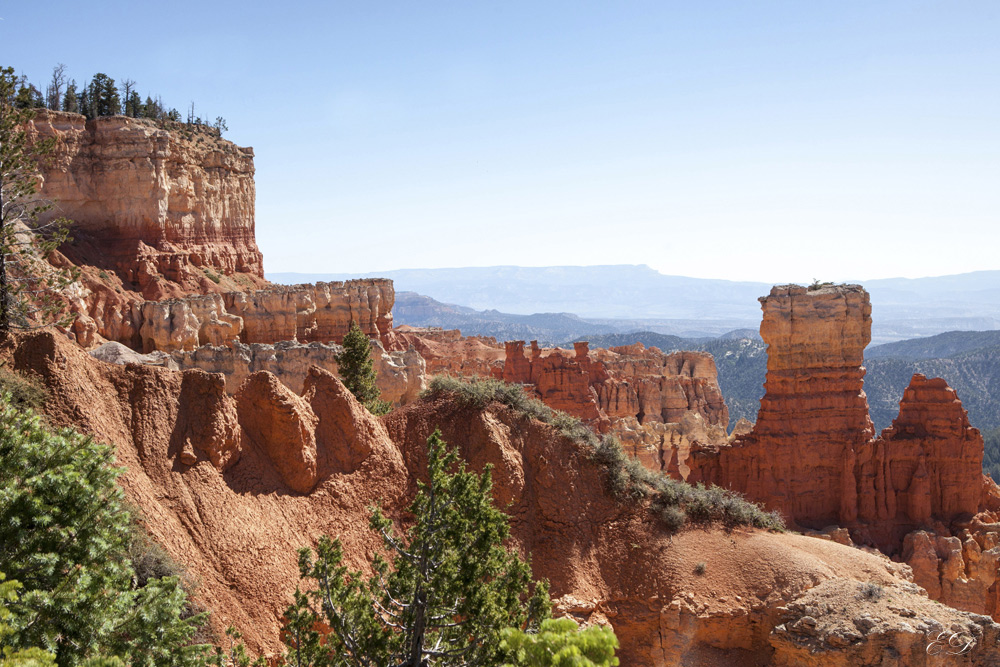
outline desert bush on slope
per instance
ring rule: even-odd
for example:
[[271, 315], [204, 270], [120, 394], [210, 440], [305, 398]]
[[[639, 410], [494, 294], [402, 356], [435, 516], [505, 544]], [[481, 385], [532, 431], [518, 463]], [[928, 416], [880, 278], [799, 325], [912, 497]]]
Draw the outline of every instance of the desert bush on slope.
[[779, 513], [764, 511], [758, 504], [748, 501], [739, 494], [716, 486], [691, 485], [646, 468], [637, 460], [627, 455], [616, 438], [609, 436], [599, 437], [578, 418], [553, 410], [525, 393], [522, 387], [490, 378], [461, 379], [449, 376], [434, 376], [425, 395], [434, 396], [446, 393], [453, 395], [464, 404], [483, 407], [493, 402], [498, 402], [526, 416], [550, 424], [562, 435], [586, 448], [590, 456], [606, 468], [608, 488], [619, 498], [649, 499], [650, 507], [668, 529], [676, 530], [688, 522], [700, 523], [719, 522], [729, 525], [745, 525], [759, 528], [780, 530], [784, 528], [784, 523]]

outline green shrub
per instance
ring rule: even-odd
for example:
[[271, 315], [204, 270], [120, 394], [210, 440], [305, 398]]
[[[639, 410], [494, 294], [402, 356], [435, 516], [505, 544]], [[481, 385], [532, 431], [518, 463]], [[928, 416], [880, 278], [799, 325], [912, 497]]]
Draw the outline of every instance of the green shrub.
[[705, 574], [707, 570], [707, 563], [703, 561], [696, 563], [694, 569], [694, 573], [700, 576]]
[[748, 501], [740, 494], [712, 485], [707, 487], [700, 483], [694, 486], [671, 478], [661, 472], [650, 470], [625, 452], [617, 438], [609, 435], [599, 438], [580, 419], [547, 407], [539, 400], [528, 396], [522, 387], [491, 378], [460, 378], [440, 375], [432, 378], [428, 389], [422, 396], [432, 397], [447, 393], [455, 396], [464, 403], [482, 408], [493, 402], [499, 402], [524, 415], [552, 425], [559, 433], [584, 447], [592, 458], [605, 468], [608, 488], [615, 496], [624, 499], [651, 498], [650, 508], [668, 530], [676, 531], [687, 522], [700, 523], [720, 522], [727, 526], [742, 525], [771, 530], [784, 530], [784, 522], [779, 512], [767, 512], [758, 504]]
[[493, 402], [498, 402], [524, 415], [551, 424], [554, 412], [539, 400], [532, 398], [526, 394], [521, 386], [504, 382], [498, 379], [477, 377], [464, 379], [443, 375], [439, 375], [432, 378], [428, 388], [423, 396], [434, 397], [446, 392], [455, 395], [465, 404], [483, 408]]

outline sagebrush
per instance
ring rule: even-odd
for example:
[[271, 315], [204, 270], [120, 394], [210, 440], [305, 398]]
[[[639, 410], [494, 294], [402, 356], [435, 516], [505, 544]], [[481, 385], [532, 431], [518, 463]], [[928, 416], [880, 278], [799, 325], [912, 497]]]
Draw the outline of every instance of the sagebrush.
[[617, 438], [607, 435], [600, 438], [578, 418], [550, 408], [537, 399], [529, 396], [521, 386], [492, 378], [462, 378], [441, 375], [433, 377], [425, 394], [431, 397], [445, 393], [453, 395], [465, 404], [483, 407], [493, 402], [498, 402], [524, 415], [551, 425], [562, 435], [586, 448], [589, 456], [606, 467], [608, 488], [619, 498], [648, 499], [650, 509], [669, 530], [677, 530], [687, 523], [703, 523], [720, 522], [729, 526], [743, 525], [772, 530], [784, 530], [784, 521], [779, 513], [766, 511], [759, 505], [749, 501], [739, 494], [714, 485], [692, 484], [670, 478], [661, 472], [651, 471], [625, 452]]

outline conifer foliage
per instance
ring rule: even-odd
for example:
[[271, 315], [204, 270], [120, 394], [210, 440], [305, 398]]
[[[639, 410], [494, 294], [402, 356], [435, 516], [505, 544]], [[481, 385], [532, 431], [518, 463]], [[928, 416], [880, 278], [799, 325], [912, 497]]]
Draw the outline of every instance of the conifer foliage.
[[502, 646], [512, 654], [510, 660], [502, 667], [613, 667], [619, 665], [619, 659], [614, 655], [619, 643], [612, 629], [606, 626], [594, 626], [581, 630], [574, 620], [566, 618], [543, 620], [538, 633], [527, 633], [515, 628], [504, 630]]
[[387, 414], [391, 409], [391, 403], [380, 400], [380, 391], [376, 385], [377, 376], [371, 355], [371, 344], [368, 338], [360, 328], [356, 321], [352, 321], [350, 329], [342, 341], [343, 350], [336, 358], [339, 373], [344, 384], [359, 401], [374, 415]]
[[10, 397], [0, 393], [0, 569], [8, 579], [0, 588], [0, 662], [33, 653], [53, 655], [59, 666], [80, 664], [87, 659], [118, 659], [135, 667], [162, 667], [204, 664], [208, 646], [189, 645], [192, 637], [205, 618], [201, 615], [186, 617], [187, 598], [177, 576], [154, 577], [139, 585], [129, 551], [134, 538], [132, 518], [115, 483], [119, 470], [113, 467], [112, 450], [68, 429], [54, 432], [29, 410], [22, 411], [10, 405]]
[[[547, 582], [536, 582], [530, 598], [531, 568], [514, 550], [503, 546], [509, 535], [508, 516], [492, 505], [490, 470], [480, 475], [468, 471], [436, 431], [428, 440], [429, 483], [419, 483], [417, 496], [408, 509], [416, 519], [404, 536], [397, 535], [389, 519], [378, 509], [373, 507], [369, 526], [380, 534], [393, 565], [377, 553], [371, 556], [372, 577], [367, 578], [343, 565], [343, 551], [339, 540], [321, 538], [314, 562], [312, 550], [303, 548], [299, 557], [300, 573], [310, 592], [296, 591], [296, 602], [286, 611], [286, 661], [295, 667], [355, 666], [362, 667], [483, 666], [500, 664], [504, 657], [501, 639], [503, 628], [534, 628], [551, 613]], [[317, 631], [328, 625], [328, 634]]]

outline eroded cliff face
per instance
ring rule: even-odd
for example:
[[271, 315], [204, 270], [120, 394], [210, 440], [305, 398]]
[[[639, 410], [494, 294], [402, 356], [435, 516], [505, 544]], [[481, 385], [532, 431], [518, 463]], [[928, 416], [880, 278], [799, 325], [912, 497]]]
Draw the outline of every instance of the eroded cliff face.
[[859, 286], [830, 286], [814, 289], [788, 285], [773, 288], [770, 295], [761, 299], [763, 314], [761, 336], [768, 345], [768, 362], [764, 396], [753, 432], [737, 440], [717, 461], [718, 471], [706, 471], [696, 476], [739, 491], [798, 522], [820, 527], [833, 523], [854, 521], [857, 514], [857, 495], [854, 471], [857, 450], [874, 436], [863, 387], [863, 350], [870, 340], [871, 308], [867, 292]]
[[[805, 616], [820, 602], [809, 596], [824, 581], [855, 592], [862, 581], [883, 587], [901, 609], [892, 627], [875, 626], [823, 646], [831, 657], [880, 655], [886, 645], [897, 651], [898, 664], [915, 664], [939, 628], [959, 627], [987, 643], [1000, 629], [989, 621], [928, 603], [907, 580], [908, 568], [877, 555], [805, 536], [739, 529], [693, 528], [670, 534], [654, 520], [643, 502], [619, 501], [606, 491], [605, 472], [583, 448], [545, 425], [498, 405], [478, 410], [446, 396], [417, 402], [382, 419], [372, 417], [329, 372], [310, 369], [301, 393], [291, 392], [266, 371], [249, 376], [235, 399], [224, 391], [222, 377], [195, 370], [178, 373], [140, 365], [104, 364], [52, 334], [35, 334], [0, 349], [13, 368], [43, 378], [51, 393], [45, 409], [53, 424], [72, 425], [116, 446], [126, 496], [142, 508], [150, 532], [172, 555], [199, 575], [198, 598], [212, 610], [216, 630], [235, 624], [254, 652], [278, 653], [282, 615], [298, 582], [297, 547], [313, 544], [323, 532], [341, 537], [347, 565], [362, 568], [381, 542], [368, 528], [368, 506], [378, 502], [395, 521], [401, 521], [426, 463], [426, 437], [438, 426], [476, 470], [492, 463], [495, 500], [511, 512], [513, 543], [531, 553], [535, 576], [549, 578], [559, 611], [585, 620], [610, 622], [621, 642], [621, 664], [655, 667], [682, 664], [799, 664], [796, 657], [816, 653], [787, 633], [822, 642], [836, 634], [822, 625], [813, 638]], [[864, 623], [866, 608], [836, 604], [835, 617], [845, 624]]]
[[240, 147], [206, 131], [196, 131], [177, 122], [169, 130], [154, 121], [117, 116], [88, 120], [77, 114], [40, 110], [30, 125], [39, 138], [55, 137], [56, 147], [51, 159], [42, 166], [42, 196], [58, 203], [48, 216], [64, 216], [74, 221], [74, 235], [79, 242], [65, 250], [75, 262], [114, 270], [124, 282], [150, 300], [178, 296], [189, 291], [212, 291], [211, 275], [241, 276], [250, 285], [264, 284], [262, 257], [254, 238], [254, 182], [253, 149]]
[[640, 344], [590, 351], [587, 342], [576, 343], [573, 353], [559, 349], [542, 349], [533, 341], [528, 351], [520, 340], [505, 343], [505, 360], [502, 369], [494, 369], [494, 374], [506, 381], [526, 385], [547, 405], [585, 420], [599, 431], [613, 433], [620, 439], [628, 452], [652, 470], [666, 470], [678, 456], [678, 448], [685, 457], [688, 449], [695, 441], [705, 444], [725, 442], [728, 413], [718, 384], [716, 367], [712, 355], [702, 352], [677, 352], [666, 354]]

